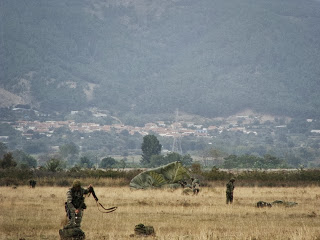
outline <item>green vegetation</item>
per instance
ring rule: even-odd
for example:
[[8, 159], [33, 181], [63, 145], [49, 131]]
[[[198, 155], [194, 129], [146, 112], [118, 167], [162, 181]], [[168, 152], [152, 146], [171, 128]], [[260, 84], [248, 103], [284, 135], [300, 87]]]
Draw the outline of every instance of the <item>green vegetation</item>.
[[13, 153], [8, 153], [4, 154], [4, 155], [2, 160], [0, 160], [0, 167], [4, 169], [11, 168], [15, 167], [17, 164], [14, 160], [12, 154]]
[[258, 157], [251, 155], [245, 155], [241, 156], [231, 155], [225, 158], [223, 165], [224, 168], [231, 169], [239, 168], [242, 169], [272, 169], [283, 168], [287, 168], [287, 166], [284, 161], [268, 154], [263, 157], [265, 158]]
[[[235, 177], [237, 186], [246, 186], [253, 187], [257, 186], [280, 187], [315, 186], [320, 186], [320, 169], [306, 170], [302, 169], [290, 170], [268, 171], [257, 170], [237, 171], [225, 171], [214, 167], [210, 171], [202, 170], [200, 165], [194, 163], [190, 168], [191, 174], [200, 178], [202, 186], [214, 185], [217, 186], [224, 186], [230, 178]], [[70, 186], [72, 182], [75, 178], [80, 178], [84, 180], [91, 179], [90, 182], [94, 182], [94, 186], [104, 186], [104, 181], [98, 181], [101, 179], [109, 179], [113, 180], [112, 186], [128, 186], [133, 177], [141, 173], [141, 170], [133, 169], [129, 171], [107, 170], [82, 169], [75, 167], [68, 170], [51, 171], [50, 169], [43, 168], [31, 170], [29, 169], [22, 169], [14, 167], [4, 169], [0, 168], [0, 186], [28, 185], [30, 179], [35, 179], [37, 182], [37, 186]]]
[[[164, 156], [158, 151], [153, 152], [158, 154], [151, 154], [150, 162], [135, 166], [144, 167], [155, 167], [180, 160], [184, 166], [188, 167], [192, 175], [202, 179], [203, 184], [205, 185], [212, 181], [216, 181], [220, 184], [232, 177], [236, 177], [240, 185], [253, 186], [257, 185], [262, 186], [286, 186], [319, 185], [320, 169], [310, 169], [306, 170], [302, 168], [287, 170], [283, 170], [288, 165], [285, 161], [267, 153], [263, 158], [252, 155], [244, 155], [240, 156], [232, 155], [228, 155], [212, 148], [207, 154], [219, 159], [223, 157], [222, 166], [233, 170], [221, 170], [215, 166], [209, 170], [199, 163], [193, 161], [190, 155], [183, 156], [177, 153], [169, 153]], [[123, 169], [127, 166], [126, 157], [118, 161], [111, 157], [107, 157], [102, 159], [99, 164], [100, 168], [104, 168], [105, 170], [93, 168], [93, 161], [90, 160], [90, 155], [80, 157], [73, 166], [67, 166], [67, 162], [57, 156], [56, 158], [44, 159], [45, 165], [36, 168], [38, 162], [32, 157], [19, 150], [12, 152], [6, 152], [7, 149], [5, 144], [0, 144], [1, 148], [3, 152], [3, 156], [0, 160], [0, 185], [25, 185], [29, 179], [34, 178], [40, 182], [40, 185], [51, 185], [66, 186], [71, 184], [73, 178], [95, 178], [98, 186], [100, 178], [122, 179], [117, 184], [124, 185], [129, 184], [130, 180], [141, 171], [134, 168], [129, 171], [119, 170], [119, 167]], [[144, 152], [152, 152], [147, 150], [161, 149], [158, 139], [153, 135], [147, 135], [144, 139]], [[270, 171], [261, 169], [278, 168], [278, 171]], [[243, 170], [235, 171], [236, 168], [246, 168], [250, 170]], [[111, 168], [117, 168], [116, 171]]]
[[154, 156], [160, 155], [162, 146], [156, 136], [152, 135], [147, 135], [143, 137], [143, 142], [141, 146], [142, 152], [142, 158], [141, 163], [144, 165], [149, 165], [151, 161], [151, 158]]
[[106, 157], [108, 158], [103, 158], [100, 163], [99, 167], [102, 168], [112, 168], [117, 162], [114, 158], [110, 157]]

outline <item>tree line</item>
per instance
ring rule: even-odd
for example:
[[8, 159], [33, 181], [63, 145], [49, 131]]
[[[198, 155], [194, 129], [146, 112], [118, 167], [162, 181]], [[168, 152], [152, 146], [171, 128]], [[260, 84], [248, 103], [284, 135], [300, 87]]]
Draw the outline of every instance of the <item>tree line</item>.
[[[177, 161], [181, 162], [186, 166], [190, 166], [196, 161], [188, 154], [184, 155], [174, 152], [169, 152], [165, 154], [161, 154], [162, 146], [155, 135], [145, 135], [141, 147], [142, 153], [140, 163], [134, 166], [130, 166], [127, 162], [125, 157], [119, 161], [110, 156], [105, 157], [100, 160], [97, 159], [97, 156], [91, 155], [84, 155], [79, 158], [79, 147], [73, 143], [64, 144], [59, 147], [59, 154], [36, 160], [34, 157], [20, 150], [16, 150], [12, 152], [8, 152], [5, 143], [0, 143], [0, 167], [4, 169], [13, 167], [26, 168], [34, 168], [38, 167], [38, 163], [41, 159], [41, 163], [40, 167], [53, 172], [62, 170], [68, 168], [101, 168], [105, 169], [114, 168], [139, 167], [156, 167]], [[288, 165], [285, 160], [276, 157], [269, 154], [266, 154], [262, 157], [247, 154], [239, 156], [232, 154], [231, 155], [212, 148], [207, 154], [216, 159], [220, 159], [218, 166], [229, 169], [238, 168], [268, 169], [273, 168], [288, 168]]]

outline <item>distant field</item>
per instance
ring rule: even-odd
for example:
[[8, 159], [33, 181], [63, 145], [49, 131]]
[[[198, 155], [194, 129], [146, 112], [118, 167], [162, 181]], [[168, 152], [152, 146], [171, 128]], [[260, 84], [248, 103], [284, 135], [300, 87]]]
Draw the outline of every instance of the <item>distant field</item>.
[[[82, 228], [86, 235], [86, 239], [140, 239], [129, 235], [134, 234], [134, 226], [140, 223], [154, 226], [156, 237], [148, 237], [143, 239], [183, 240], [228, 239], [305, 239], [320, 239], [320, 212], [319, 208], [320, 194], [320, 188], [316, 187], [296, 188], [258, 188], [236, 187], [235, 192], [235, 201], [233, 205], [225, 205], [225, 187], [202, 188], [199, 196], [182, 195], [181, 189], [175, 190], [155, 190], [133, 191], [126, 187], [96, 187], [95, 191], [101, 203], [107, 207], [118, 206], [118, 210], [109, 214], [99, 212], [92, 197], [86, 199], [87, 208], [83, 216]], [[19, 187], [15, 189], [8, 187], [0, 187], [0, 240], [34, 240], [41, 239], [56, 240], [60, 238], [58, 232], [65, 217], [64, 204], [66, 196], [67, 187], [37, 187], [33, 189], [26, 187]], [[277, 207], [259, 209], [255, 207], [255, 203], [260, 200], [271, 202], [275, 200], [293, 201], [298, 202], [297, 206], [289, 208]]]

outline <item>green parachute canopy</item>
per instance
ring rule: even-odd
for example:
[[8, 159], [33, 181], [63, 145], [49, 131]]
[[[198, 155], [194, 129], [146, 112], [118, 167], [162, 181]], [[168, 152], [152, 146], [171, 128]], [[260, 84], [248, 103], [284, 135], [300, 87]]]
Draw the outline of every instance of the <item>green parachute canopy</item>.
[[178, 185], [178, 182], [183, 180], [190, 179], [189, 171], [183, 166], [181, 162], [177, 161], [178, 162], [173, 162], [163, 166], [156, 168], [148, 170], [139, 174], [132, 179], [130, 183], [131, 188], [139, 189], [154, 188], [158, 188], [168, 186], [168, 187]]

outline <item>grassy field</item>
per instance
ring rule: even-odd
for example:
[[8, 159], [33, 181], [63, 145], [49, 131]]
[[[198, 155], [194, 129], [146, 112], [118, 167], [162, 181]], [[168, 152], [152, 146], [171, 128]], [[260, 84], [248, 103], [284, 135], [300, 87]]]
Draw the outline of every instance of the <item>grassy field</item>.
[[[225, 187], [202, 188], [199, 196], [182, 195], [182, 190], [157, 190], [133, 191], [126, 187], [96, 187], [95, 191], [101, 203], [107, 207], [118, 206], [118, 210], [109, 214], [104, 214], [98, 211], [93, 197], [86, 198], [87, 209], [85, 211], [82, 224], [82, 229], [86, 234], [86, 239], [141, 239], [136, 236], [131, 236], [134, 232], [134, 226], [140, 223], [154, 226], [156, 237], [146, 237], [142, 239], [175, 239], [179, 240], [206, 239], [320, 239], [320, 212], [319, 208], [320, 194], [320, 188], [316, 187], [294, 188], [256, 188], [236, 187], [234, 194], [235, 200], [233, 205], [225, 205]], [[14, 240], [59, 239], [59, 230], [65, 217], [64, 204], [66, 196], [67, 187], [37, 187], [33, 189], [26, 187], [0, 187], [0, 240]], [[299, 203], [294, 207], [289, 208], [281, 207], [276, 207], [260, 209], [255, 207], [256, 202], [260, 200], [271, 202], [275, 200], [294, 201]]]

